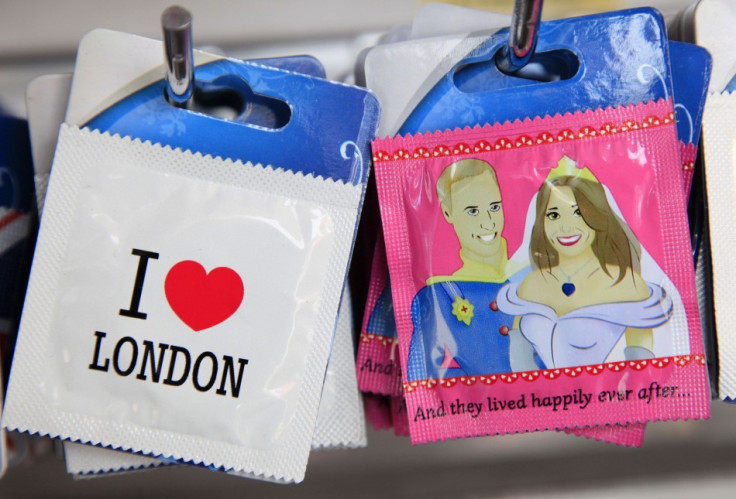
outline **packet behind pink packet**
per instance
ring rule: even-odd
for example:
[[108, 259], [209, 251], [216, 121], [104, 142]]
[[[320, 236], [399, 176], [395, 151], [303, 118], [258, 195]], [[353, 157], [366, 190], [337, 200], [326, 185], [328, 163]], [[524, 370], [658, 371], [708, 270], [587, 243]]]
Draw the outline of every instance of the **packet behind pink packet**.
[[394, 396], [402, 396], [401, 373], [398, 352], [398, 342], [391, 291], [389, 281], [383, 234], [379, 229], [373, 255], [370, 282], [358, 349], [356, 365], [359, 389], [365, 392]]
[[370, 393], [363, 393], [364, 410], [367, 422], [376, 430], [390, 429], [393, 425], [391, 411], [391, 404], [388, 396], [381, 395]]
[[646, 425], [641, 423], [633, 423], [625, 425], [604, 425], [591, 427], [583, 429], [575, 428], [576, 429], [565, 428], [563, 431], [568, 434], [573, 434], [577, 436], [604, 442], [631, 447], [639, 447], [642, 445], [646, 428]]
[[398, 396], [394, 397], [391, 397], [391, 411], [394, 430], [395, 435], [400, 436], [409, 436], [410, 434], [406, 402], [403, 396]]

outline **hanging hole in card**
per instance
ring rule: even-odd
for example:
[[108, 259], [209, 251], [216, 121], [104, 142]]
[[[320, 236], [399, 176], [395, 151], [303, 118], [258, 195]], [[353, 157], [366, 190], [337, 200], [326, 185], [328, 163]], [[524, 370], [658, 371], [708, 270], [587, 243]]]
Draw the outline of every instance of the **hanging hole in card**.
[[504, 52], [502, 47], [491, 59], [471, 63], [460, 67], [454, 72], [453, 80], [456, 87], [462, 92], [469, 93], [482, 92], [488, 90], [488, 79], [507, 79], [506, 86], [520, 86], [542, 82], [552, 82], [572, 79], [580, 72], [580, 60], [575, 53], [567, 49], [559, 49], [535, 53], [525, 66], [512, 74], [506, 74], [498, 66], [498, 57]]
[[527, 66], [534, 55], [538, 37], [543, 0], [516, 0], [510, 28], [508, 45], [497, 53], [495, 59], [500, 70], [506, 74], [513, 74]]
[[190, 110], [218, 118], [261, 127], [275, 129], [281, 128], [289, 122], [291, 113], [288, 104], [280, 100], [271, 98], [255, 93], [244, 79], [233, 75], [220, 76], [214, 80], [203, 84], [195, 78], [194, 69], [195, 64], [192, 43], [192, 16], [187, 10], [179, 6], [171, 6], [164, 11], [161, 17], [163, 35], [165, 62], [164, 97], [171, 106]]
[[195, 87], [193, 103], [191, 110], [218, 118], [270, 129], [280, 129], [287, 125], [291, 118], [291, 111], [289, 105], [285, 101], [260, 94], [253, 91], [244, 79], [235, 75], [224, 75], [209, 82], [197, 83]]

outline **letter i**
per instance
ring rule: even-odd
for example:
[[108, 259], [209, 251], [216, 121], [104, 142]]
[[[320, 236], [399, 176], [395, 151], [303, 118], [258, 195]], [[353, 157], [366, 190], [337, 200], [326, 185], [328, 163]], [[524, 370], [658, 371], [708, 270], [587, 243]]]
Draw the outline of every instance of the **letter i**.
[[149, 259], [159, 259], [159, 254], [157, 253], [133, 248], [131, 253], [140, 257], [133, 290], [130, 307], [129, 309], [119, 309], [119, 315], [128, 317], [146, 320], [147, 314], [140, 312], [139, 309], [147, 265]]

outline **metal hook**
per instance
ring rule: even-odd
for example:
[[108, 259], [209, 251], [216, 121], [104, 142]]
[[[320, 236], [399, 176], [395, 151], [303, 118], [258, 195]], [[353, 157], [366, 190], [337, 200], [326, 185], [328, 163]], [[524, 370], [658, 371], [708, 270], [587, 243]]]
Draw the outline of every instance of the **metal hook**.
[[179, 6], [171, 6], [162, 13], [161, 22], [163, 33], [166, 74], [165, 80], [167, 100], [174, 106], [185, 108], [189, 106], [194, 92], [194, 66], [191, 31], [192, 16], [187, 10]]
[[514, 73], [526, 65], [533, 55], [537, 41], [542, 9], [543, 0], [516, 0], [509, 35], [509, 44], [501, 50], [496, 58], [497, 65], [502, 72], [509, 74]]

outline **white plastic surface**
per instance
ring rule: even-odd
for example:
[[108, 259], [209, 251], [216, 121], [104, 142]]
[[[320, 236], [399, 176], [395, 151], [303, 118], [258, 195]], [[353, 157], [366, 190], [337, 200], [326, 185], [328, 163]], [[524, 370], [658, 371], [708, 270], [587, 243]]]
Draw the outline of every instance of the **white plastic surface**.
[[354, 336], [352, 313], [352, 303], [347, 285], [343, 291], [340, 308], [336, 324], [332, 350], [324, 382], [315, 431], [312, 442], [312, 449], [347, 448], [365, 447], [367, 443], [366, 430], [362, 399], [358, 389], [353, 342]]
[[[344, 289], [337, 321], [332, 351], [325, 376], [315, 430], [312, 440], [312, 450], [339, 448], [357, 448], [366, 446], [366, 430], [362, 399], [358, 391], [353, 350], [352, 304], [347, 288]], [[136, 454], [69, 442], [64, 442], [64, 448], [67, 472], [79, 476], [100, 476], [104, 474], [121, 472], [172, 464], [172, 463]]]
[[709, 51], [713, 60], [709, 92], [722, 92], [736, 72], [736, 51], [733, 43], [734, 27], [736, 23], [736, 3], [732, 0], [701, 0], [694, 11], [693, 19], [695, 42]]
[[[187, 460], [288, 481], [301, 481], [310, 447], [322, 382], [360, 197], [360, 188], [272, 169], [226, 161], [63, 126], [21, 327], [3, 423], [4, 427]], [[149, 269], [145, 281], [163, 283], [166, 271], [178, 262], [190, 258], [201, 262], [207, 270], [224, 265], [242, 275], [246, 292], [241, 306], [231, 318], [210, 330], [193, 334], [168, 308], [163, 286], [146, 288], [141, 305], [149, 317], [135, 325], [117, 312], [131, 302], [130, 288], [138, 260], [131, 255], [131, 247], [157, 251], [161, 256]], [[217, 357], [249, 358], [240, 398], [199, 392], [191, 383], [178, 388], [92, 369], [97, 330], [107, 332], [99, 363], [111, 355], [117, 340], [121, 352], [132, 350], [131, 336], [142, 350], [142, 341], [186, 346], [194, 357], [210, 350]], [[268, 286], [278, 275], [279, 287]]]
[[736, 275], [733, 271], [736, 267], [736, 233], [732, 230], [736, 208], [736, 198], [733, 194], [736, 190], [736, 94], [710, 94], [706, 103], [703, 122], [703, 147], [706, 172], [706, 183], [708, 196], [713, 288], [713, 297], [719, 357], [719, 394], [721, 398], [736, 398], [736, 308], [734, 304], [734, 291], [736, 287]]
[[511, 23], [511, 16], [499, 13], [475, 9], [444, 3], [434, 3], [430, 2], [423, 6], [417, 13], [413, 20], [411, 27], [411, 39], [452, 35], [476, 31], [497, 29], [503, 27], [509, 27]]
[[[357, 386], [353, 352], [352, 305], [348, 292], [344, 290], [337, 322], [332, 352], [327, 368], [316, 428], [312, 443], [312, 449], [365, 447], [366, 443], [366, 433], [362, 402]], [[36, 191], [40, 214], [42, 211], [59, 127], [63, 121], [68, 101], [71, 74], [41, 76], [30, 84], [27, 94], [27, 104], [33, 156], [36, 169]], [[171, 463], [142, 455], [65, 441], [64, 448], [67, 471], [75, 475], [90, 475], [134, 470], [158, 466]]]
[[[377, 46], [370, 50], [365, 59], [365, 70], [366, 86], [375, 93], [381, 104], [381, 116], [376, 137], [394, 136], [417, 105], [442, 77], [458, 62], [484, 41], [487, 37], [467, 34], [472, 31], [485, 30], [492, 32], [509, 24], [508, 16], [459, 7], [437, 4], [429, 4], [418, 13], [411, 30], [412, 39], [423, 38], [423, 44], [397, 42]], [[411, 68], [405, 71], [395, 71], [397, 67]], [[451, 23], [442, 23], [443, 19], [453, 19]]]

